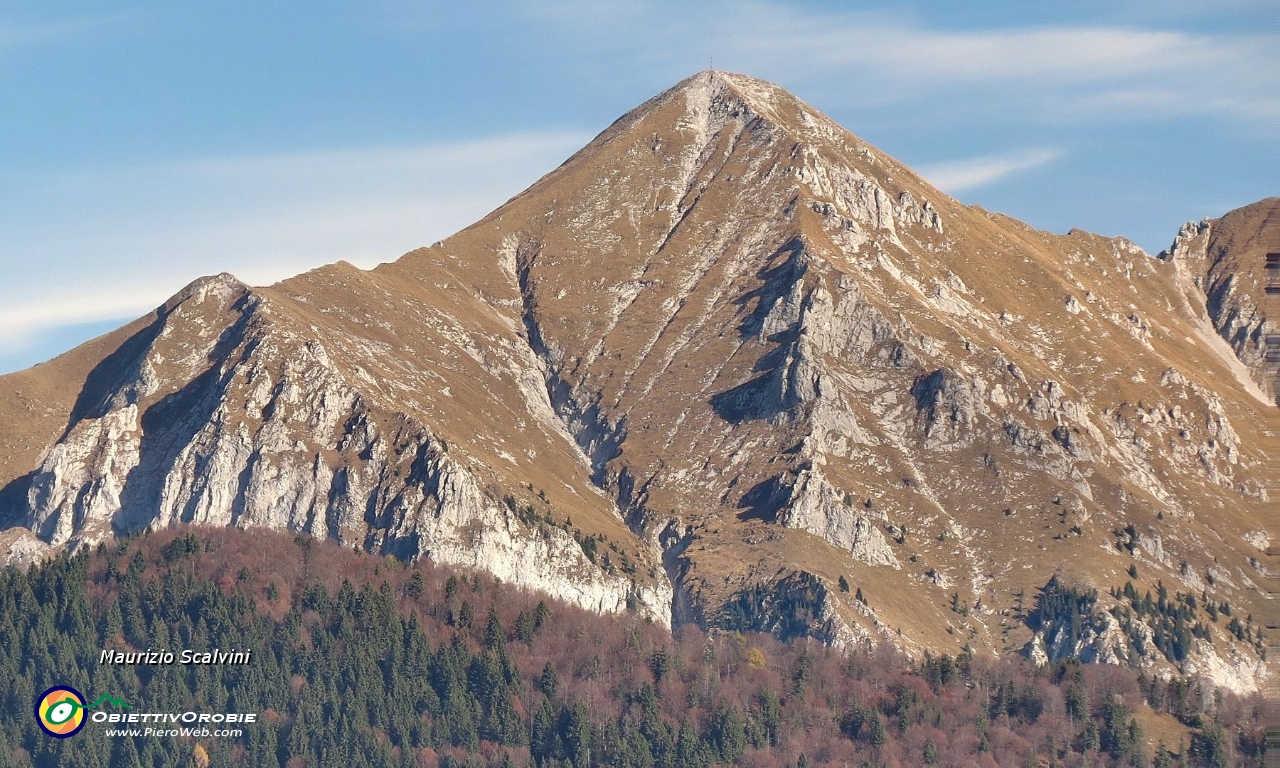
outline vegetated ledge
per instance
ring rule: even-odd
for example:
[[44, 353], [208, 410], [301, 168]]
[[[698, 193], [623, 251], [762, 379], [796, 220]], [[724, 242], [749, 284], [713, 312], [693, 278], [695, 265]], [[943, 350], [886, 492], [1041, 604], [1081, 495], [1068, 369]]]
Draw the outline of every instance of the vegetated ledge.
[[[966, 654], [909, 661], [892, 650], [845, 654], [806, 639], [783, 645], [766, 635], [681, 629], [675, 636], [635, 615], [598, 615], [501, 583], [487, 575], [375, 557], [285, 532], [185, 528], [166, 530], [0, 574], [0, 669], [19, 704], [55, 682], [124, 698], [136, 712], [194, 708], [262, 713], [235, 738], [109, 738], [92, 722], [77, 739], [49, 739], [38, 732], [24, 705], [0, 709], [0, 764], [19, 766], [38, 764], [175, 764], [190, 760], [198, 745], [215, 765], [521, 766], [652, 765], [675, 766], [928, 765], [1082, 764], [1099, 765], [1161, 764], [1184, 751], [1193, 765], [1257, 765], [1262, 742], [1260, 703], [1181, 679], [1161, 683], [1120, 667], [1060, 662], [1038, 668], [1026, 660]], [[221, 667], [98, 667], [101, 648], [252, 647], [253, 664]]]

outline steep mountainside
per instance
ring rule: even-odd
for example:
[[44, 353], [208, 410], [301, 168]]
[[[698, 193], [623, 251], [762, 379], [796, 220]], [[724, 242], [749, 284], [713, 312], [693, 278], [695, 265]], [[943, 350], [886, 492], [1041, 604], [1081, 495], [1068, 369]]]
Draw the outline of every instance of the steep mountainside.
[[1233, 211], [1218, 219], [1206, 219], [1185, 224], [1169, 250], [1161, 253], [1160, 258], [1174, 263], [1196, 300], [1205, 302], [1206, 310], [1217, 332], [1229, 342], [1237, 355], [1249, 368], [1253, 377], [1273, 398], [1277, 397], [1273, 368], [1269, 371], [1263, 356], [1266, 336], [1277, 332], [1275, 322], [1267, 323], [1265, 290], [1267, 286], [1266, 254], [1280, 251], [1280, 198], [1269, 198]]
[[[702, 72], [635, 109], [527, 191], [455, 237], [366, 272], [339, 262], [266, 289], [248, 288], [226, 275], [199, 281], [127, 331], [0, 382], [6, 514], [27, 529], [8, 532], [12, 558], [177, 521], [295, 529], [374, 551], [479, 567], [600, 611], [631, 607], [659, 620], [812, 635], [833, 643], [889, 641], [911, 652], [973, 647], [1200, 672], [1243, 691], [1263, 676], [1255, 630], [1227, 631], [1222, 602], [1244, 616], [1256, 602], [1257, 550], [1267, 546], [1262, 419], [1275, 409], [1248, 371], [1257, 313], [1236, 321], [1223, 307], [1256, 289], [1243, 287], [1254, 250], [1276, 234], [1265, 215], [1231, 214], [1209, 228], [1205, 271], [1175, 256], [1158, 261], [1126, 241], [1075, 231], [1060, 237], [956, 201], [777, 87], [744, 76]], [[1058, 584], [1092, 585], [1104, 594], [1060, 615], [1030, 609], [1055, 572]], [[1162, 599], [1134, 604], [1118, 591], [1127, 582]]]

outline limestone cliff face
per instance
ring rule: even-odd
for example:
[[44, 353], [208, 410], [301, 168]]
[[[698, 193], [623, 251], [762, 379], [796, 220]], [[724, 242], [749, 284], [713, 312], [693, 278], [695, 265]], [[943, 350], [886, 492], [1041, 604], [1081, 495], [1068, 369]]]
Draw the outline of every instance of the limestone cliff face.
[[1175, 675], [1204, 679], [1240, 693], [1258, 692], [1267, 676], [1266, 662], [1259, 658], [1258, 648], [1230, 637], [1221, 638], [1217, 643], [1191, 637], [1185, 658], [1179, 660], [1165, 656], [1158, 648], [1155, 633], [1149, 623], [1131, 618], [1123, 620], [1103, 609], [1083, 617], [1081, 630], [1074, 634], [1062, 623], [1054, 624], [1037, 631], [1023, 649], [1023, 654], [1039, 665], [1073, 658], [1086, 663], [1098, 663], [1137, 667], [1147, 673], [1166, 680]]
[[857, 560], [870, 565], [891, 567], [899, 570], [901, 566], [881, 531], [882, 519], [850, 509], [853, 502], [825, 481], [819, 469], [803, 470], [794, 489], [778, 517], [778, 522], [786, 526], [806, 530], [845, 550]]
[[1272, 367], [1265, 359], [1265, 337], [1277, 332], [1276, 320], [1268, 320], [1265, 289], [1275, 276], [1268, 275], [1265, 265], [1266, 254], [1280, 251], [1280, 198], [1269, 198], [1229, 213], [1218, 219], [1208, 219], [1184, 224], [1169, 249], [1160, 254], [1160, 259], [1173, 263], [1184, 283], [1197, 296], [1192, 300], [1203, 305], [1215, 328], [1271, 399], [1277, 398]]
[[631, 602], [661, 622], [669, 620], [669, 587], [660, 583], [643, 586], [598, 568], [567, 531], [530, 518], [482, 489], [476, 476], [426, 425], [403, 413], [389, 413], [368, 401], [330, 358], [322, 340], [298, 333], [282, 320], [271, 299], [224, 275], [195, 283], [160, 309], [136, 355], [130, 347], [105, 363], [113, 373], [39, 465], [29, 485], [27, 526], [49, 545], [91, 545], [112, 534], [181, 523], [284, 529], [408, 559], [425, 556], [440, 562], [487, 570], [507, 581], [550, 592], [563, 599], [597, 611], [621, 611]]
[[[1250, 605], [1257, 533], [1266, 527], [1262, 417], [1269, 406], [1246, 371], [1261, 322], [1227, 267], [1211, 268], [1214, 228], [1241, 241], [1254, 218], [1184, 230], [1172, 257], [1156, 260], [1126, 241], [1077, 232], [1056, 236], [960, 203], [774, 85], [713, 71], [694, 76], [625, 115], [558, 169], [466, 231], [367, 272], [339, 262], [268, 288], [247, 288], [226, 275], [196, 282], [146, 319], [47, 368], [77, 374], [71, 394], [52, 386], [38, 404], [42, 369], [0, 380], [0, 518], [25, 527], [2, 542], [16, 559], [150, 527], [187, 523], [283, 528], [402, 558], [426, 557], [482, 569], [600, 611], [638, 609], [663, 622], [749, 627], [841, 644], [892, 642], [907, 650], [1016, 652], [1034, 639], [1013, 604], [1061, 568], [1107, 591], [1138, 566], [1147, 578]], [[1231, 660], [1225, 629], [1210, 628], [1194, 668], [1239, 688], [1262, 673]], [[1090, 646], [1101, 660], [1127, 661], [1103, 626]], [[1044, 654], [1093, 652], [1038, 638]]]

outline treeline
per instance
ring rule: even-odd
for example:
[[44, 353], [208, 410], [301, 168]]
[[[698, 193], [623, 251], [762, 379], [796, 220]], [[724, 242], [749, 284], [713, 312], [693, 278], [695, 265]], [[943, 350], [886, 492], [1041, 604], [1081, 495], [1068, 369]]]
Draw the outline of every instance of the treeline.
[[[1259, 702], [1201, 688], [1191, 681], [1154, 682], [1125, 669], [1068, 663], [1038, 669], [1023, 660], [970, 655], [929, 657], [915, 664], [890, 650], [846, 655], [804, 639], [782, 645], [766, 635], [681, 629], [675, 636], [634, 616], [597, 616], [479, 576], [421, 564], [411, 566], [276, 532], [190, 529], [148, 535], [0, 576], [0, 765], [13, 766], [362, 766], [705, 767], [728, 764], [772, 768], [811, 766], [1222, 766], [1260, 763]], [[238, 738], [106, 737], [104, 724], [89, 723], [79, 735], [60, 740], [43, 735], [31, 714], [36, 695], [56, 683], [73, 685], [93, 700], [104, 694], [126, 701], [135, 712], [259, 712]], [[244, 666], [100, 666], [102, 650], [252, 649], [252, 663]], [[1042, 607], [1067, 609], [1078, 596], [1054, 593]]]

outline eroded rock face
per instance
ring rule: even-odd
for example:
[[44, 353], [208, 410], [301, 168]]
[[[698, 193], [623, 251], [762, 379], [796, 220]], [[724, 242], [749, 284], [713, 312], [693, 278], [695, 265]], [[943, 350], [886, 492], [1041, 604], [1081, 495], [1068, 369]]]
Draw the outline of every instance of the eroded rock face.
[[[743, 76], [703, 72], [628, 113], [552, 174], [457, 236], [367, 272], [339, 263], [260, 290], [223, 275], [195, 283], [101, 352], [69, 401], [50, 404], [66, 421], [22, 442], [8, 426], [30, 411], [0, 411], [1, 516], [17, 516], [31, 533], [13, 539], [10, 558], [99, 541], [116, 533], [183, 523], [288, 529], [403, 558], [425, 557], [481, 569], [599, 611], [637, 609], [665, 623], [737, 624], [839, 644], [891, 642], [909, 651], [1004, 650], [1015, 623], [1014, 596], [1042, 585], [1062, 566], [1107, 592], [1135, 564], [1155, 578], [1247, 606], [1265, 508], [1262, 403], [1241, 367], [1261, 323], [1223, 249], [1246, 240], [1248, 218], [1189, 226], [1161, 261], [1123, 240], [1075, 232], [1059, 237], [959, 203], [778, 88]], [[1084, 643], [1040, 636], [1039, 652], [1127, 662], [1130, 654], [1104, 616]], [[1217, 639], [1196, 668], [1238, 687], [1254, 672]], [[0, 379], [0, 404], [30, 400], [30, 376]]]
[[[1208, 620], [1196, 623], [1211, 639], [1188, 635], [1182, 649], [1169, 656], [1160, 649], [1153, 623], [1161, 620], [1153, 615], [1144, 616], [1131, 610], [1123, 600], [1110, 599], [1104, 594], [1097, 604], [1090, 601], [1088, 610], [1072, 616], [1070, 612], [1040, 618], [1036, 631], [1021, 652], [1039, 666], [1072, 658], [1087, 663], [1100, 663], [1134, 667], [1165, 679], [1175, 676], [1204, 679], [1210, 683], [1242, 693], [1258, 692], [1267, 677], [1266, 663], [1258, 657], [1257, 648], [1241, 642]], [[1161, 555], [1159, 542], [1147, 538], [1146, 549], [1158, 561]]]
[[1272, 279], [1265, 267], [1266, 254], [1280, 251], [1280, 198], [1270, 198], [1230, 212], [1220, 218], [1185, 223], [1168, 249], [1160, 254], [1160, 258], [1173, 263], [1186, 284], [1203, 296], [1203, 305], [1215, 328], [1270, 398], [1276, 398], [1274, 375], [1265, 358], [1265, 338], [1277, 332], [1276, 320], [1267, 318], [1265, 290]]
[[941, 368], [917, 380], [911, 390], [922, 418], [921, 426], [927, 446], [938, 447], [949, 445], [959, 445], [972, 440], [971, 434], [982, 399], [982, 394], [975, 386], [965, 381], [950, 369]]
[[802, 472], [796, 486], [778, 518], [780, 524], [808, 531], [847, 551], [858, 561], [875, 566], [886, 566], [897, 569], [901, 567], [891, 548], [877, 525], [877, 520], [854, 509], [852, 499], [843, 495], [826, 481], [819, 470], [810, 469]]
[[[569, 533], [539, 521], [521, 520], [512, 509], [482, 491], [474, 474], [424, 425], [402, 414], [389, 414], [365, 401], [331, 359], [321, 341], [301, 339], [276, 323], [270, 301], [225, 278], [213, 278], [180, 293], [159, 315], [154, 341], [141, 360], [119, 360], [125, 373], [97, 411], [85, 414], [50, 451], [30, 482], [27, 525], [50, 545], [91, 545], [109, 535], [181, 523], [291, 530], [406, 559], [427, 556], [439, 562], [486, 570], [507, 581], [550, 592], [565, 600], [598, 611], [621, 611], [630, 603], [660, 621], [669, 621], [670, 588], [666, 584], [640, 585], [596, 567]], [[177, 362], [182, 375], [161, 379], [154, 371]], [[181, 355], [165, 339], [181, 334]]]

